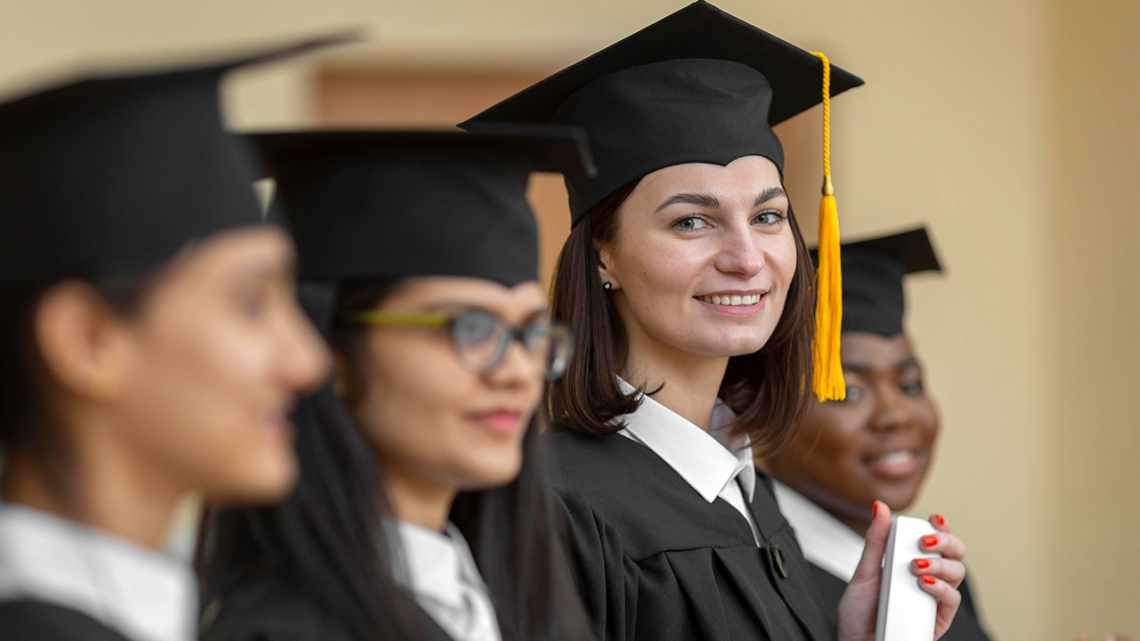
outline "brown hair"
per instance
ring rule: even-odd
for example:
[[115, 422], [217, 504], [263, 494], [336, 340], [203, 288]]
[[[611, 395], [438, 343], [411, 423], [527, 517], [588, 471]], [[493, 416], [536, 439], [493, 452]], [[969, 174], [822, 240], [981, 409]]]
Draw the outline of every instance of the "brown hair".
[[[552, 292], [552, 312], [554, 319], [570, 326], [575, 333], [576, 351], [563, 378], [551, 384], [548, 395], [548, 411], [554, 428], [606, 435], [624, 427], [616, 419], [635, 410], [639, 403], [638, 394], [623, 394], [615, 378], [624, 366], [629, 352], [625, 328], [600, 279], [597, 244], [611, 242], [616, 234], [620, 208], [635, 187], [636, 181], [621, 188], [596, 205], [579, 224], [574, 227], [559, 256]], [[806, 404], [811, 364], [811, 342], [814, 331], [812, 285], [814, 268], [793, 210], [789, 218], [796, 246], [797, 264], [781, 319], [765, 347], [754, 353], [730, 358], [718, 395], [736, 413], [734, 432], [748, 435], [757, 452], [770, 452], [786, 442]]]

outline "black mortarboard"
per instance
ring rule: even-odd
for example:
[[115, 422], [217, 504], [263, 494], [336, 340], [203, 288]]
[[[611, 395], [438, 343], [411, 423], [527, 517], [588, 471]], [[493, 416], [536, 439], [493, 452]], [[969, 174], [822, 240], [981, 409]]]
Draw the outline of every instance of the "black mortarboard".
[[[771, 127], [821, 102], [821, 61], [811, 54], [701, 0], [547, 78], [475, 116], [460, 126], [473, 130], [485, 122], [549, 122], [580, 126], [588, 131], [599, 173], [595, 179], [567, 181], [574, 224], [579, 223], [589, 209], [618, 189], [660, 168], [690, 162], [726, 164], [745, 155], [762, 155], [783, 168], [783, 151]], [[831, 96], [862, 84], [863, 80], [835, 66], [831, 67]]]
[[575, 176], [593, 171], [583, 132], [575, 128], [542, 126], [504, 127], [476, 134], [459, 131], [324, 131], [261, 133], [250, 135], [276, 185], [272, 210], [285, 218], [297, 242], [302, 280], [316, 281], [432, 275], [471, 276], [511, 285], [539, 278], [537, 223], [525, 196], [530, 172], [559, 172]]
[[345, 36], [312, 39], [211, 63], [144, 71], [90, 73], [0, 105], [0, 281], [10, 283], [66, 277], [113, 277], [142, 275], [193, 242], [223, 230], [262, 222], [261, 211], [250, 183], [256, 173], [246, 143], [226, 132], [220, 111], [219, 80], [226, 73], [238, 67], [274, 60], [347, 40]]
[[904, 327], [905, 301], [903, 283], [904, 277], [910, 274], [929, 271], [939, 272], [943, 270], [926, 228], [920, 227], [902, 232], [863, 240], [842, 243], [843, 295], [842, 332], [866, 332], [888, 337], [902, 335]]

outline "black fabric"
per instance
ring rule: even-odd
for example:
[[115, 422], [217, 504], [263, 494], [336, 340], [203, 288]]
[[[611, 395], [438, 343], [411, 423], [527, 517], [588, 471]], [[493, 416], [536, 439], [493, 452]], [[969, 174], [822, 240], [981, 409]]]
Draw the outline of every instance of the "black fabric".
[[[761, 155], [783, 168], [783, 151], [771, 127], [820, 103], [822, 96], [822, 66], [811, 54], [701, 0], [543, 80], [466, 121], [461, 126], [475, 131], [486, 123], [521, 122], [551, 122], [582, 126], [588, 131], [600, 172], [594, 180], [567, 178], [574, 223], [580, 222], [586, 212], [609, 194], [651, 172], [672, 165], [694, 162], [725, 164], [745, 155]], [[832, 66], [832, 96], [864, 83], [861, 79], [838, 67]]]
[[191, 243], [230, 228], [261, 223], [263, 215], [250, 184], [256, 174], [247, 145], [226, 132], [219, 107], [219, 78], [231, 69], [302, 52], [341, 41], [342, 37], [317, 39], [210, 64], [143, 72], [90, 74], [0, 104], [0, 274], [0, 282], [44, 281], [64, 277], [114, 278], [143, 275]]
[[67, 607], [36, 600], [21, 599], [17, 600], [0, 601], [0, 637], [5, 641], [134, 641], [128, 637], [81, 612]]
[[536, 220], [526, 198], [528, 175], [536, 171], [552, 171], [578, 175], [593, 171], [582, 131], [570, 127], [498, 127], [494, 133], [469, 134], [459, 131], [366, 131], [267, 133], [251, 135], [277, 185], [273, 205], [275, 216], [284, 216], [297, 241], [302, 279], [313, 281], [434, 275], [478, 277], [510, 285], [538, 279], [538, 234]]
[[[565, 523], [563, 527], [578, 587], [599, 641], [741, 640], [822, 641], [835, 637], [835, 629], [823, 616], [815, 600], [815, 588], [792, 529], [779, 512], [766, 479], [760, 475], [751, 507], [763, 544], [757, 548], [746, 520], [722, 498], [708, 504], [687, 482], [648, 448], [621, 435], [593, 436], [558, 430], [549, 435], [552, 483]], [[776, 548], [781, 562], [773, 560]]]
[[[321, 609], [315, 602], [271, 576], [264, 576], [241, 581], [225, 593], [225, 597], [206, 604], [203, 610], [200, 633], [200, 641], [378, 641], [373, 639], [360, 639], [351, 634], [337, 619]], [[439, 627], [427, 613], [419, 609], [409, 598], [409, 603], [422, 622], [417, 641], [451, 641], [451, 637]]]
[[[927, 271], [942, 272], [942, 267], [926, 227], [919, 227], [901, 232], [842, 244], [841, 259], [843, 278], [843, 332], [866, 332], [888, 337], [900, 335], [904, 332], [905, 302], [903, 280], [908, 275]], [[813, 260], [817, 259], [816, 250], [812, 249]]]
[[[969, 582], [968, 576], [959, 587], [962, 597], [962, 603], [953, 623], [941, 641], [992, 641], [982, 622], [980, 612], [973, 597]], [[819, 600], [834, 622], [839, 602], [847, 586], [845, 582], [816, 565], [809, 563], [813, 578], [819, 591]]]

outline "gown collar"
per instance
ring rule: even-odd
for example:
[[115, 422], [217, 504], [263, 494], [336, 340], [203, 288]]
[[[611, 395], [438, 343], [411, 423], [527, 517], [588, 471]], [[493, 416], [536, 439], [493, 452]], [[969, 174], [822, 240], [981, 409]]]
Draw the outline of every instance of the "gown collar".
[[196, 585], [189, 567], [172, 557], [141, 548], [99, 531], [42, 511], [11, 503], [0, 503], [0, 600], [33, 599], [76, 610], [138, 641], [191, 641], [196, 624]]
[[[706, 502], [713, 503], [728, 483], [738, 478], [746, 499], [751, 502], [755, 490], [756, 476], [752, 458], [752, 450], [747, 439], [732, 440], [726, 428], [734, 417], [732, 410], [718, 398], [714, 406], [710, 420], [710, 430], [706, 431], [647, 395], [641, 394], [638, 408], [632, 413], [618, 418], [626, 426], [618, 433], [645, 445], [677, 472]], [[619, 377], [619, 387], [628, 395], [638, 390]]]
[[850, 581], [862, 556], [864, 540], [843, 523], [804, 496], [778, 481], [773, 481], [775, 496], [780, 509], [793, 528], [799, 543], [807, 560], [845, 582]]

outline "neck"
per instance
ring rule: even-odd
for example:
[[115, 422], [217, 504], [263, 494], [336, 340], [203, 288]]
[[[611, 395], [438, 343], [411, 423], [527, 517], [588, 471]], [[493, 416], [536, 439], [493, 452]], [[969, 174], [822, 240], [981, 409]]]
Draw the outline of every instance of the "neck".
[[84, 428], [72, 431], [65, 455], [45, 460], [31, 456], [12, 454], [5, 463], [0, 489], [6, 501], [20, 504], [97, 529], [142, 548], [157, 550], [165, 546], [181, 499], [185, 493], [172, 485], [167, 475], [151, 466], [149, 457], [118, 444], [113, 437], [116, 430], [96, 425], [92, 422], [80, 423]]
[[631, 331], [629, 351], [626, 366], [620, 376], [635, 386], [644, 385], [648, 392], [661, 387], [660, 391], [652, 396], [655, 400], [702, 429], [708, 430], [710, 419], [728, 363], [728, 357], [699, 357], [664, 348], [639, 334]]
[[457, 493], [453, 487], [410, 474], [388, 461], [384, 466], [385, 474], [383, 491], [390, 498], [396, 519], [402, 522], [410, 523], [440, 533], [445, 529], [451, 507]]
[[[773, 477], [785, 484], [812, 502], [860, 536], [864, 536], [871, 523], [870, 516], [870, 506], [864, 508], [851, 505], [847, 502], [834, 497], [827, 491], [819, 488], [814, 484], [810, 482], [799, 481], [784, 477], [777, 471]], [[778, 470], [779, 466], [773, 467]]]

